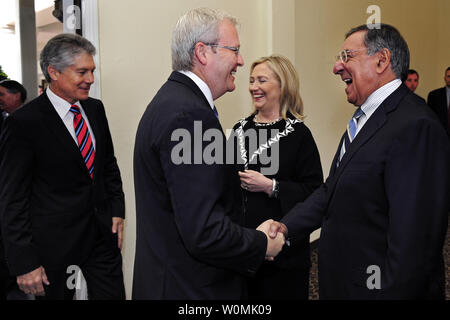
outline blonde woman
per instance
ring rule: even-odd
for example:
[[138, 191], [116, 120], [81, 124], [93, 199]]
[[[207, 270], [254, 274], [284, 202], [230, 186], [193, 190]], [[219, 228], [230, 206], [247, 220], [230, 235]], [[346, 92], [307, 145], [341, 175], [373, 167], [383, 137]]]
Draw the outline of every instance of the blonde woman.
[[[234, 127], [234, 134], [238, 160], [237, 170], [239, 175], [242, 195], [245, 226], [255, 228], [267, 219], [279, 220], [298, 202], [304, 201], [323, 181], [323, 177], [319, 154], [313, 137], [303, 121], [303, 106], [299, 91], [298, 75], [290, 60], [277, 54], [272, 56], [260, 58], [252, 64], [249, 87], [254, 109], [250, 116], [239, 121]], [[308, 293], [310, 258], [309, 238], [292, 241], [289, 247], [285, 247], [275, 261], [266, 261], [254, 277], [248, 280], [250, 299], [308, 299]], [[277, 168], [274, 172], [267, 170], [271, 166]], [[267, 164], [267, 158], [272, 162]]]

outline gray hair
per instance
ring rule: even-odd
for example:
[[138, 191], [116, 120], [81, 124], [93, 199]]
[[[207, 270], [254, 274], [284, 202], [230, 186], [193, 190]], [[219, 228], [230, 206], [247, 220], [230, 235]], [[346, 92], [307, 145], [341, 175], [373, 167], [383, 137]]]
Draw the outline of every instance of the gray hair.
[[56, 36], [49, 40], [43, 49], [40, 55], [40, 63], [41, 69], [48, 83], [50, 83], [51, 79], [48, 73], [48, 68], [50, 65], [57, 69], [58, 71], [63, 72], [66, 68], [74, 63], [74, 58], [78, 55], [84, 52], [94, 56], [97, 51], [90, 41], [78, 35], [74, 34], [63, 33]]
[[193, 63], [192, 59], [195, 46], [197, 42], [201, 42], [213, 44], [219, 42], [219, 27], [222, 21], [226, 19], [233, 23], [234, 27], [238, 25], [237, 19], [225, 12], [207, 8], [197, 8], [188, 12], [180, 18], [176, 24], [172, 34], [172, 41], [171, 45], [172, 57], [172, 69], [176, 71], [191, 71], [193, 67]]
[[369, 29], [368, 25], [362, 25], [352, 29], [345, 36], [346, 40], [351, 35], [359, 31], [367, 31], [364, 39], [364, 43], [368, 50], [368, 55], [372, 55], [384, 48], [388, 49], [391, 53], [390, 61], [392, 66], [392, 70], [397, 78], [402, 79], [406, 79], [410, 61], [410, 55], [408, 45], [397, 29], [390, 25], [386, 24], [380, 24], [380, 28]]

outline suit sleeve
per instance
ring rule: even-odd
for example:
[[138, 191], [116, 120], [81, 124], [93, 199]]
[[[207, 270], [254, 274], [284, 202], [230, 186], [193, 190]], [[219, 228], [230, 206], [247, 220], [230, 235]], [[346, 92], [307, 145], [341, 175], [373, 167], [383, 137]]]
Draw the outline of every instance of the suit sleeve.
[[303, 202], [297, 203], [280, 221], [285, 224], [288, 230], [288, 237], [291, 242], [305, 238], [313, 231], [321, 227], [322, 221], [327, 209], [327, 192], [328, 178], [327, 181], [318, 188]]
[[32, 243], [31, 220], [29, 209], [29, 200], [31, 187], [33, 176], [33, 151], [32, 146], [25, 134], [27, 128], [23, 128], [15, 118], [11, 116], [5, 122], [0, 141], [0, 153], [1, 157], [0, 166], [0, 208], [2, 232], [8, 266], [12, 275], [21, 275], [32, 271], [41, 265], [38, 258], [36, 249]]
[[[216, 121], [204, 113], [195, 115], [185, 114], [178, 115], [168, 130], [164, 138], [167, 142], [159, 152], [171, 199], [176, 226], [186, 248], [191, 255], [204, 262], [215, 266], [236, 271], [245, 275], [252, 275], [264, 260], [268, 238], [262, 232], [241, 227], [231, 221], [221, 201], [221, 196], [224, 192], [225, 171], [222, 164], [205, 164], [202, 157], [206, 147], [210, 142], [200, 141], [201, 137], [197, 136], [198, 130], [194, 133], [194, 120], [205, 128], [217, 128]], [[171, 136], [175, 129], [185, 133], [185, 138], [192, 152], [180, 165], [173, 159], [172, 150], [182, 142], [172, 141]], [[199, 162], [198, 157], [202, 158]]]
[[295, 174], [291, 179], [279, 180], [279, 198], [283, 214], [288, 212], [297, 202], [301, 202], [307, 199], [318, 186], [323, 183], [323, 176], [319, 153], [317, 147], [309, 129], [302, 125], [299, 129], [301, 130], [301, 140], [296, 161]]
[[386, 260], [381, 269], [381, 289], [378, 296], [382, 299], [407, 299], [421, 296], [431, 286], [439, 284], [428, 283], [432, 275], [440, 271], [431, 269], [441, 258], [442, 247], [446, 233], [449, 208], [450, 161], [448, 140], [441, 127], [435, 122], [427, 120], [421, 120], [411, 124], [404, 130], [403, 135], [394, 142], [389, 154], [384, 175], [386, 194], [389, 205], [389, 227], [387, 237], [388, 242]]
[[107, 197], [106, 202], [110, 210], [112, 217], [116, 217], [125, 218], [125, 202], [120, 172], [114, 152], [113, 144], [109, 127], [103, 104], [101, 104], [101, 116], [104, 120], [105, 151], [105, 157], [104, 176], [103, 176]]

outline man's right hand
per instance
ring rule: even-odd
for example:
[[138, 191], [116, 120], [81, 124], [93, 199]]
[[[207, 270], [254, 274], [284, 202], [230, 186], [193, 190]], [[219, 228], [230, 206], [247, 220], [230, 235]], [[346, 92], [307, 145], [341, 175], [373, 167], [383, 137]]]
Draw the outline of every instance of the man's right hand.
[[279, 233], [274, 237], [270, 237], [269, 234], [269, 229], [271, 225], [274, 221], [270, 219], [264, 222], [258, 226], [257, 230], [264, 232], [266, 236], [268, 241], [266, 251], [266, 260], [273, 261], [274, 259], [279, 253], [282, 249], [285, 242], [285, 238], [283, 234], [281, 232]]
[[24, 293], [28, 294], [32, 294], [36, 296], [44, 296], [45, 294], [43, 284], [50, 285], [46, 275], [45, 270], [41, 265], [40, 267], [28, 273], [21, 275], [17, 276], [17, 283], [19, 287]]
[[274, 239], [276, 238], [278, 233], [283, 233], [286, 238], [287, 238], [288, 234], [288, 230], [286, 226], [282, 223], [277, 221], [271, 221], [268, 234], [270, 238]]

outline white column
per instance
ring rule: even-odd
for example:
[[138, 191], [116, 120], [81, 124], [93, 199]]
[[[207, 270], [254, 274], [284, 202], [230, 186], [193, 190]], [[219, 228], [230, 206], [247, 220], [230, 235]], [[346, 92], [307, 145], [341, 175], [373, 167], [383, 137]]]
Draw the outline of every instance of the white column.
[[20, 38], [19, 42], [20, 46], [20, 60], [22, 79], [22, 84], [27, 90], [28, 102], [38, 96], [37, 69], [37, 61], [36, 28], [35, 15], [34, 0], [17, 0], [17, 6], [16, 33]]
[[98, 28], [98, 5], [97, 0], [82, 0], [82, 24], [83, 36], [91, 42], [95, 47], [98, 53], [94, 56], [94, 60], [96, 67], [94, 74], [95, 81], [90, 90], [90, 96], [94, 98], [101, 99], [101, 86], [100, 67], [100, 63], [99, 59], [100, 55]]

